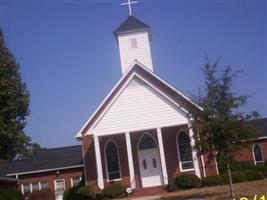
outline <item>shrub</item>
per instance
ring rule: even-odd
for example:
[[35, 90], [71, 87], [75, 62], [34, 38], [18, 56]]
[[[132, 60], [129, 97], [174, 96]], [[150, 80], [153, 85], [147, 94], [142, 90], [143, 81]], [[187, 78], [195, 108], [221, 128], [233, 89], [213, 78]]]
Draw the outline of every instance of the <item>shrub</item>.
[[86, 200], [95, 199], [99, 199], [100, 195], [98, 187], [94, 186], [78, 186], [65, 190], [63, 197], [64, 200]]
[[50, 200], [54, 198], [54, 192], [53, 192], [49, 189], [45, 189], [41, 190], [34, 191], [31, 193], [24, 194], [26, 195], [24, 196], [28, 199], [26, 200], [40, 200], [38, 199], [46, 200]]
[[104, 197], [111, 198], [120, 197], [126, 195], [126, 186], [123, 185], [119, 183], [114, 183], [116, 184], [112, 184], [105, 187], [102, 191], [103, 198]]
[[22, 194], [19, 190], [15, 189], [0, 189], [0, 199], [3, 200], [21, 200], [23, 199], [23, 195]]
[[245, 172], [247, 177], [247, 180], [250, 181], [255, 180], [259, 180], [264, 179], [264, 177], [262, 173], [254, 169], [255, 170], [248, 170]]
[[69, 189], [65, 190], [64, 194], [63, 195], [63, 200], [74, 200], [78, 199], [77, 194], [77, 190], [80, 188], [76, 186], [77, 187], [73, 187]]
[[245, 172], [241, 171], [235, 171], [233, 172], [232, 173], [232, 177], [233, 183], [238, 183], [247, 181], [247, 177]]
[[[230, 164], [230, 167], [231, 171], [242, 171], [249, 170], [254, 168], [254, 164], [253, 166], [250, 162], [246, 161], [241, 161], [231, 160], [229, 164]], [[220, 174], [226, 174], [227, 172], [227, 165], [222, 163], [218, 165]]]
[[83, 186], [79, 188], [76, 193], [80, 198], [89, 199], [96, 199], [98, 194], [99, 194], [100, 191], [98, 187], [94, 186]]
[[209, 176], [202, 179], [202, 185], [205, 186], [211, 186], [220, 185], [227, 184], [228, 182], [228, 177], [225, 175], [217, 175], [215, 176]]
[[201, 181], [196, 175], [188, 174], [180, 174], [175, 177], [175, 181], [174, 181], [177, 188], [183, 189], [196, 188], [201, 186]]
[[263, 170], [262, 168], [262, 172], [263, 176], [267, 178], [267, 166], [264, 166]]
[[267, 165], [259, 165], [255, 166], [255, 169], [260, 172], [265, 176], [263, 177], [267, 177]]
[[89, 186], [83, 186], [79, 188], [78, 189], [76, 192], [76, 194], [82, 197], [91, 197], [92, 196], [92, 192]]
[[234, 161], [231, 161], [230, 167], [232, 171], [244, 171], [251, 170], [255, 168], [254, 165], [253, 165], [247, 161], [238, 161], [232, 160]]

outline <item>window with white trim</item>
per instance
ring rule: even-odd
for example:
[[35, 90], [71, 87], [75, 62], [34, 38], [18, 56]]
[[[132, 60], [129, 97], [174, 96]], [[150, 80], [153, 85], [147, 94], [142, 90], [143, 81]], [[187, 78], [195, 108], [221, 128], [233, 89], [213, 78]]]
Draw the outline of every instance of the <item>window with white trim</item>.
[[23, 193], [27, 193], [31, 192], [31, 188], [30, 184], [24, 184], [22, 185], [23, 189]]
[[70, 178], [72, 179], [72, 187], [78, 186], [82, 178], [80, 177], [74, 177]]
[[58, 190], [65, 190], [65, 183], [64, 179], [58, 179], [56, 180], [55, 181], [55, 189]]
[[112, 141], [110, 141], [106, 144], [105, 153], [106, 157], [106, 161], [107, 177], [109, 181], [119, 179], [121, 178], [120, 168], [119, 159], [118, 149], [116, 144]]
[[32, 183], [22, 184], [22, 189], [23, 193], [27, 193], [35, 191], [44, 189], [48, 189], [48, 183], [47, 181], [44, 181], [40, 182], [36, 182]]
[[32, 191], [35, 191], [39, 190], [39, 183], [38, 182], [34, 182], [33, 184], [32, 182]]
[[254, 164], [256, 165], [263, 164], [264, 162], [264, 160], [261, 147], [259, 144], [254, 144], [253, 147], [253, 152]]
[[181, 170], [189, 170], [194, 169], [192, 155], [192, 150], [190, 142], [190, 138], [186, 132], [185, 131], [181, 131], [178, 133], [177, 140], [177, 144], [178, 154]]
[[48, 189], [48, 182], [44, 181], [42, 182], [40, 182], [40, 186], [41, 188], [40, 187], [41, 191], [43, 189]]

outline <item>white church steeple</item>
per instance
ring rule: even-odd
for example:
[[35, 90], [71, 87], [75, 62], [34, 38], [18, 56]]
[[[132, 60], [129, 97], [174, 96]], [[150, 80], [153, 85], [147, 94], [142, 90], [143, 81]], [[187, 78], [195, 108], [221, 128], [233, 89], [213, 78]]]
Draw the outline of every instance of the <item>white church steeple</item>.
[[150, 70], [153, 71], [153, 67], [150, 48], [151, 35], [151, 31], [149, 26], [142, 22], [134, 16], [130, 15], [119, 27], [114, 33], [116, 39], [119, 46], [121, 66], [122, 73], [123, 75], [136, 59], [137, 60]]

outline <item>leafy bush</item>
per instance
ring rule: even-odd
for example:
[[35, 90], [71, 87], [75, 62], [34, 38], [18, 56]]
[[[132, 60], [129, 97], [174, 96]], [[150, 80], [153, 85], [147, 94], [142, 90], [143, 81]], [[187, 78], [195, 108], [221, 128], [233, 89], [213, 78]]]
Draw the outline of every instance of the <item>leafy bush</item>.
[[[267, 173], [267, 167], [263, 165], [259, 166], [249, 166], [249, 167], [244, 164], [240, 164], [244, 167], [245, 166], [243, 169], [248, 169], [246, 170], [232, 171], [232, 177], [233, 183], [237, 183], [255, 180], [260, 180], [264, 178], [264, 174], [266, 177]], [[223, 175], [211, 176], [202, 179], [202, 185], [205, 186], [212, 186], [217, 185], [228, 184], [229, 182], [227, 173]]]
[[65, 190], [63, 197], [64, 200], [92, 200], [99, 199], [103, 200], [104, 198], [100, 192], [99, 188], [95, 186], [77, 186], [69, 189]]
[[247, 176], [245, 172], [241, 171], [234, 171], [236, 172], [232, 172], [232, 177], [233, 183], [238, 183], [247, 181]]
[[255, 180], [259, 180], [264, 179], [264, 177], [262, 173], [254, 169], [255, 170], [251, 169], [253, 170], [248, 170], [245, 172], [247, 177], [247, 180], [250, 181]]
[[202, 185], [205, 186], [211, 186], [220, 185], [227, 184], [228, 182], [228, 177], [225, 175], [217, 175], [215, 176], [209, 176], [202, 179]]
[[19, 190], [15, 189], [0, 189], [0, 199], [3, 200], [21, 200], [23, 199], [23, 195], [22, 194]]
[[266, 179], [267, 177], [267, 166], [264, 166], [264, 167], [261, 172], [262, 172], [263, 175]]
[[78, 199], [77, 194], [77, 190], [80, 188], [76, 186], [77, 187], [73, 187], [66, 190], [65, 191], [63, 195], [63, 200], [74, 200]]
[[116, 184], [112, 184], [105, 187], [102, 191], [102, 193], [103, 197], [112, 198], [125, 196], [126, 194], [126, 186], [122, 185], [124, 184], [118, 183], [114, 183]]
[[89, 186], [83, 186], [79, 188], [78, 189], [76, 192], [76, 194], [82, 197], [91, 197], [92, 196], [92, 192]]
[[50, 200], [54, 198], [54, 192], [53, 192], [49, 189], [45, 189], [41, 190], [33, 191], [32, 193], [28, 193], [24, 195], [25, 199], [27, 198], [27, 200], [40, 200], [38, 199], [46, 200]]
[[232, 162], [231, 160], [230, 167], [232, 171], [244, 171], [251, 170], [255, 168], [254, 165], [253, 166], [250, 162], [246, 161], [237, 161], [233, 160]]
[[98, 187], [94, 186], [83, 186], [79, 188], [76, 193], [80, 198], [87, 199], [95, 199], [97, 198], [100, 191]]
[[263, 164], [265, 165], [259, 165], [255, 166], [255, 169], [260, 172], [265, 176], [263, 177], [267, 177], [267, 165]]
[[201, 185], [201, 181], [196, 175], [188, 174], [181, 174], [176, 176], [174, 181], [177, 188], [183, 189], [196, 188], [200, 187]]

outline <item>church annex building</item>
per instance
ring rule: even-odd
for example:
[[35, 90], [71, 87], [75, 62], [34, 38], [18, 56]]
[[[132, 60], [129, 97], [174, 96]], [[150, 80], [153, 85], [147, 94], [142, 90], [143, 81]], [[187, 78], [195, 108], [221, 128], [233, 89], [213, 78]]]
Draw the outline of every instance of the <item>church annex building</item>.
[[[192, 147], [195, 143], [191, 126], [191, 120], [188, 116], [189, 113], [202, 109], [182, 93], [154, 73], [152, 58], [150, 49], [151, 35], [150, 27], [135, 17], [130, 15], [114, 33], [119, 49], [120, 55], [122, 76], [120, 79], [93, 114], [84, 124], [75, 137], [81, 142], [81, 146], [67, 147], [43, 150], [32, 159], [27, 161], [28, 164], [15, 164], [7, 163], [0, 165], [0, 184], [3, 178], [13, 179], [21, 190], [30, 192], [36, 189], [40, 190], [45, 187], [55, 191], [55, 199], [62, 199], [63, 193], [59, 191], [74, 186], [84, 175], [86, 184], [95, 185], [102, 189], [107, 185], [116, 182], [121, 182], [129, 187], [134, 191], [144, 192], [144, 188], [161, 189], [168, 184], [169, 179], [180, 173], [191, 173], [201, 178], [218, 174], [217, 164], [215, 159], [208, 163], [208, 158], [204, 155], [199, 155]], [[261, 119], [256, 123], [261, 131], [261, 135], [255, 142], [251, 150], [243, 149], [237, 159], [250, 161], [254, 164], [263, 163], [267, 158], [267, 119]], [[50, 168], [51, 164], [41, 165], [39, 161], [33, 162], [34, 159], [52, 163], [56, 159], [58, 164]], [[16, 161], [20, 163], [25, 161]]]

